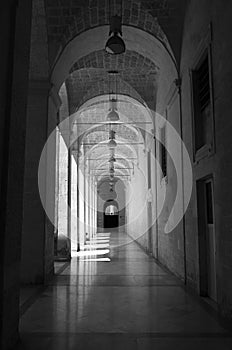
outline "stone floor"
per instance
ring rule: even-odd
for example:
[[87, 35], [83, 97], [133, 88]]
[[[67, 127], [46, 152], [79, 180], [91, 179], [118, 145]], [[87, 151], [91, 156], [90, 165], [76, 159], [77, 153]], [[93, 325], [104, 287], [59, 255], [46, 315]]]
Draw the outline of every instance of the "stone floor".
[[71, 264], [63, 264], [60, 269], [56, 268], [58, 273], [48, 287], [38, 295], [22, 316], [20, 326], [21, 344], [16, 348], [22, 350], [49, 350], [107, 350], [115, 349], [151, 350], [191, 349], [232, 350], [232, 332], [219, 321], [213, 311], [201, 301], [187, 292], [179, 281], [162, 268], [150, 257], [145, 254], [136, 243], [129, 243], [127, 236], [122, 233], [98, 234], [98, 239], [86, 248], [84, 253], [72, 258]]

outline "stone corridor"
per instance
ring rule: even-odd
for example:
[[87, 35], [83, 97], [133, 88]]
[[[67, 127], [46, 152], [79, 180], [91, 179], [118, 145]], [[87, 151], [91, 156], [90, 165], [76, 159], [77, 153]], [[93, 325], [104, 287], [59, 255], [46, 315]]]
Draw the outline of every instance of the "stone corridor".
[[161, 267], [156, 261], [142, 250], [137, 243], [131, 241], [125, 233], [115, 230], [110, 233], [100, 233], [85, 249], [86, 253], [72, 258], [71, 263], [60, 262], [56, 264], [56, 274], [54, 278], [39, 296], [34, 299], [30, 306], [22, 315], [20, 324], [21, 338], [21, 345], [16, 349], [25, 350], [54, 350], [99, 350], [120, 349], [147, 350], [154, 349], [159, 350], [184, 349], [193, 350], [197, 349], [226, 350], [232, 350], [232, 334], [229, 330], [229, 326], [222, 323], [204, 301], [197, 297], [190, 294], [179, 280]]
[[232, 149], [231, 145], [232, 125], [232, 0], [2, 0], [0, 4], [1, 51], [0, 60], [0, 230], [0, 349], [5, 350], [217, 350], [232, 350]]

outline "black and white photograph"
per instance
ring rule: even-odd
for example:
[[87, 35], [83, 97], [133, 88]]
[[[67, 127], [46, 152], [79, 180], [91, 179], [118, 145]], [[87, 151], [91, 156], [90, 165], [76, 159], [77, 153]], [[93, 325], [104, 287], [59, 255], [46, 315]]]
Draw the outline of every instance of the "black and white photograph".
[[1, 0], [0, 5], [0, 280], [0, 350], [232, 350], [232, 0]]

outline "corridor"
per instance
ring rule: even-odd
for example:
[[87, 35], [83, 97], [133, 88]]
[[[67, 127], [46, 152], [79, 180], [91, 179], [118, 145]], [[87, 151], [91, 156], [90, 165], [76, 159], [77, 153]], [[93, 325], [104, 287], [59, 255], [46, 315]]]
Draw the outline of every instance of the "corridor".
[[200, 0], [3, 0], [0, 4], [1, 47], [0, 124], [0, 233], [0, 350], [16, 350], [131, 350], [232, 350], [232, 149], [231, 145], [232, 123], [232, 40], [232, 1]]
[[65, 350], [73, 349], [82, 350], [112, 350], [120, 349], [147, 350], [154, 349], [158, 350], [185, 349], [191, 350], [195, 349], [232, 350], [232, 333], [218, 321], [211, 308], [197, 297], [189, 294], [179, 280], [161, 267], [139, 247], [137, 243], [131, 241], [125, 233], [115, 230], [110, 233], [98, 233], [92, 242], [87, 245], [81, 255], [73, 257], [70, 264], [60, 262], [56, 264], [57, 274], [42, 293], [34, 301], [21, 318], [20, 327], [22, 343], [18, 350], [44, 350], [48, 349]]

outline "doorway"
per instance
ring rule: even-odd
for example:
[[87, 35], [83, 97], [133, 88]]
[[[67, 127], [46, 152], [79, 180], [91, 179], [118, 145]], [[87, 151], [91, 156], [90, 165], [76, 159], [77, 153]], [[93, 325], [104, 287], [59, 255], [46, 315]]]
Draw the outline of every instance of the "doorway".
[[217, 301], [216, 283], [216, 253], [215, 230], [214, 214], [213, 187], [213, 180], [211, 176], [207, 178], [202, 180], [197, 181], [197, 195], [198, 217], [198, 225], [199, 257], [200, 279], [200, 295], [206, 296], [215, 301]]
[[119, 219], [118, 208], [114, 205], [111, 204], [107, 206], [104, 213], [104, 228], [113, 228], [118, 227], [119, 221]]

